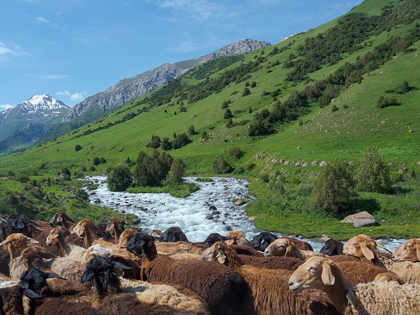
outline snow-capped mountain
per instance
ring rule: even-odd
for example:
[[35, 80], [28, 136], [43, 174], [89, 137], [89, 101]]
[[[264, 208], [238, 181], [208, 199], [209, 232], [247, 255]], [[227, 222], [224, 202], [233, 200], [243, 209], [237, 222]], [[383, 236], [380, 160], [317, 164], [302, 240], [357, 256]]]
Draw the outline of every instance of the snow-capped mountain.
[[11, 121], [17, 121], [24, 120], [27, 122], [38, 122], [58, 116], [67, 112], [70, 108], [62, 102], [46, 94], [40, 95], [35, 95], [28, 100], [23, 102], [12, 108], [10, 108], [0, 113], [0, 122]]
[[62, 117], [68, 112], [70, 108], [62, 102], [46, 94], [35, 95], [28, 100], [21, 103], [0, 113], [0, 155], [7, 153], [13, 152], [17, 146], [21, 149], [34, 143], [50, 129], [52, 125], [60, 123]]

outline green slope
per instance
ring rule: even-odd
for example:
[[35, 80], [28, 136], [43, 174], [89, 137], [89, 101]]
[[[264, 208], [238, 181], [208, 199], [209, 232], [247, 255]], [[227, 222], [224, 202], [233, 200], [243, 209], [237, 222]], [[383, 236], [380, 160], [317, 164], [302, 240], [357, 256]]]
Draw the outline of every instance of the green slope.
[[[212, 163], [222, 153], [233, 166], [246, 171], [241, 175], [251, 180], [251, 192], [257, 195], [262, 202], [252, 204], [247, 208], [249, 213], [258, 215], [256, 226], [313, 236], [328, 232], [330, 236], [343, 237], [359, 232], [350, 227], [340, 225], [336, 219], [326, 218], [308, 206], [312, 184], [319, 167], [310, 165], [312, 161], [332, 161], [336, 158], [342, 161], [359, 161], [366, 147], [375, 145], [388, 162], [392, 162], [391, 170], [396, 172], [400, 167], [410, 168], [420, 160], [420, 106], [420, 90], [413, 90], [403, 95], [385, 93], [407, 80], [411, 86], [420, 87], [420, 74], [414, 70], [420, 67], [419, 41], [387, 58], [377, 69], [363, 73], [360, 83], [337, 85], [338, 95], [334, 104], [339, 110], [332, 112], [332, 104], [321, 109], [316, 100], [308, 99], [302, 107], [286, 109], [294, 117], [273, 125], [277, 133], [265, 136], [248, 137], [249, 123], [231, 128], [225, 127], [223, 101], [230, 101], [230, 109], [234, 115], [234, 122], [252, 121], [256, 112], [266, 108], [271, 111], [275, 102], [272, 95], [263, 95], [280, 89], [279, 101], [286, 105], [293, 92], [327, 79], [347, 63], [355, 64], [369, 52], [375, 52], [375, 47], [388, 43], [393, 36], [404, 38], [409, 34], [417, 34], [420, 28], [418, 1], [390, 1], [368, 0], [348, 13], [345, 23], [341, 18], [283, 41], [272, 47], [245, 54], [243, 60], [225, 66], [222, 59], [195, 69], [156, 92], [131, 102], [96, 121], [55, 140], [16, 154], [0, 158], [2, 170], [38, 172], [53, 174], [60, 168], [69, 167], [73, 172], [91, 168], [94, 156], [104, 156], [109, 162], [96, 168], [100, 174], [108, 167], [119, 164], [129, 156], [133, 161], [140, 150], [144, 150], [152, 135], [171, 138], [173, 134], [185, 132], [192, 123], [199, 134], [190, 137], [193, 142], [182, 148], [168, 152], [172, 155], [186, 161], [188, 174], [213, 175]], [[419, 181], [405, 179], [398, 185], [399, 189], [395, 195], [383, 195], [360, 192], [359, 201], [352, 211], [369, 210], [379, 219], [386, 220], [380, 226], [359, 230], [372, 235], [410, 236], [419, 234], [420, 206], [417, 200], [420, 192]], [[293, 63], [308, 57], [298, 47], [317, 39], [319, 33], [328, 36], [327, 31], [343, 23], [346, 29], [364, 19], [376, 24], [369, 33], [359, 35], [358, 42], [345, 46], [338, 37], [334, 45], [346, 47], [341, 53], [327, 57], [339, 56], [336, 61], [318, 63], [315, 71], [304, 69], [302, 79], [286, 81], [295, 67], [283, 68], [284, 63], [294, 54]], [[399, 105], [377, 109], [376, 102], [380, 95], [396, 95]], [[243, 73], [244, 79], [222, 80], [251, 62], [255, 65]], [[244, 157], [236, 162], [226, 152], [231, 147], [241, 147], [245, 152]], [[250, 88], [251, 94], [243, 98], [245, 83], [256, 81], [256, 87]], [[270, 208], [288, 198], [288, 208], [276, 211]], [[293, 166], [269, 163], [274, 158], [290, 161]], [[210, 140], [202, 142], [199, 137], [204, 130], [211, 135]], [[280, 197], [277, 187], [282, 184], [288, 193]], [[362, 20], [352, 21], [353, 13], [364, 14]], [[310, 164], [307, 168], [294, 167], [297, 162]], [[188, 111], [180, 112], [181, 100]], [[385, 9], [388, 19], [378, 17]], [[260, 177], [270, 178], [270, 183], [264, 183]], [[78, 143], [83, 149], [76, 152], [75, 147]], [[281, 52], [270, 54], [276, 48]], [[191, 103], [188, 99], [200, 99]], [[418, 130], [412, 134], [408, 130]], [[408, 229], [404, 224], [412, 224]], [[399, 205], [405, 209], [397, 209]]]

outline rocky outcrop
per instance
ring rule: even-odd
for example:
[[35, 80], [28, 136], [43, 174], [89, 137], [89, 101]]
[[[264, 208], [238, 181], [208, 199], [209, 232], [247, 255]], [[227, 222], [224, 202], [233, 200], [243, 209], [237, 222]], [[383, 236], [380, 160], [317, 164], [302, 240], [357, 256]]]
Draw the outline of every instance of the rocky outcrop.
[[356, 227], [368, 226], [375, 225], [377, 224], [376, 219], [370, 214], [366, 211], [365, 211], [352, 215], [350, 215], [341, 220], [341, 223], [351, 223]]
[[132, 100], [155, 90], [172, 80], [180, 76], [189, 70], [196, 66], [216, 58], [243, 53], [271, 45], [267, 42], [248, 39], [240, 41], [236, 42], [205, 56], [198, 59], [189, 60], [171, 64], [165, 64], [131, 78], [124, 79], [102, 92], [88, 98], [74, 107], [62, 118], [62, 122], [70, 121], [87, 112], [95, 108], [103, 112], [122, 105]]

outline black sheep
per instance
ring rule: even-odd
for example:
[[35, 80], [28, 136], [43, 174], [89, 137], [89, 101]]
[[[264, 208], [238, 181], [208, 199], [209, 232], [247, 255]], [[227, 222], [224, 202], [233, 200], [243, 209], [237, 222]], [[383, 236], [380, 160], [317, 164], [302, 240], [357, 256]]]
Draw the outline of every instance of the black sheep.
[[330, 256], [337, 255], [343, 255], [343, 246], [344, 246], [342, 242], [332, 239], [328, 239], [320, 251], [320, 253], [325, 254]]
[[179, 227], [170, 227], [164, 232], [160, 238], [158, 238], [159, 241], [168, 242], [176, 242], [180, 241], [189, 242], [186, 236], [183, 232]]
[[264, 252], [270, 243], [271, 243], [278, 238], [270, 232], [262, 232], [253, 238], [251, 245], [254, 249]]
[[225, 242], [225, 240], [231, 240], [235, 238], [223, 236], [217, 233], [211, 233], [206, 239], [204, 242], [206, 247], [207, 248], [211, 247], [214, 243], [219, 242], [217, 241]]
[[43, 290], [47, 285], [46, 279], [51, 278], [55, 278], [65, 280], [65, 279], [56, 274], [47, 272], [34, 268], [26, 270], [20, 277], [20, 281], [19, 284], [24, 288], [32, 290], [37, 293], [41, 295], [43, 294]]

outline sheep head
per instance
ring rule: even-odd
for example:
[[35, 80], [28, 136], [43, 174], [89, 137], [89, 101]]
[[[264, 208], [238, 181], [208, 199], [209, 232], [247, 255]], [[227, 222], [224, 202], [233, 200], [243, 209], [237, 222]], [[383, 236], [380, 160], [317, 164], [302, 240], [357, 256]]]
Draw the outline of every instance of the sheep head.
[[32, 290], [38, 294], [43, 295], [47, 286], [46, 279], [51, 278], [55, 278], [65, 280], [67, 280], [54, 273], [45, 272], [39, 269], [33, 268], [26, 271], [20, 276], [20, 280], [19, 284], [24, 288]]
[[298, 258], [303, 259], [303, 256], [299, 250], [289, 239], [285, 238], [281, 238], [274, 241], [265, 249], [264, 254], [265, 257], [275, 256], [294, 257]]
[[90, 247], [95, 240], [99, 239], [102, 235], [102, 231], [91, 221], [87, 219], [84, 219], [80, 221], [75, 225], [73, 227], [70, 231], [72, 234], [76, 234], [78, 236], [82, 238], [84, 238], [84, 242], [85, 248], [86, 248]]
[[57, 212], [57, 213], [53, 215], [53, 217], [49, 220], [49, 224], [52, 225], [59, 225], [64, 227], [68, 229], [74, 224], [73, 220], [64, 212]]
[[52, 229], [47, 237], [46, 242], [47, 245], [51, 246], [51, 245], [55, 246], [59, 244], [60, 241], [64, 241], [65, 238], [70, 236], [70, 231], [60, 226]]
[[370, 263], [373, 263], [377, 261], [380, 255], [380, 251], [376, 248], [377, 242], [373, 240], [369, 237], [365, 235], [361, 234], [362, 235], [355, 236], [348, 240], [343, 247], [343, 254], [359, 257], [362, 261], [366, 261]]
[[250, 244], [243, 233], [236, 230], [231, 230], [226, 236], [230, 238], [230, 239], [225, 240], [228, 245], [236, 244], [239, 245], [250, 246]]
[[103, 293], [107, 291], [111, 291], [112, 293], [116, 293], [120, 291], [120, 281], [115, 271], [116, 268], [125, 269], [132, 269], [123, 264], [118, 262], [114, 262], [102, 257], [95, 257], [86, 264], [85, 270], [81, 278], [81, 283], [89, 282], [93, 283], [97, 293]]
[[232, 249], [230, 249], [228, 245], [221, 241], [215, 243], [210, 247], [204, 250], [198, 259], [201, 260], [218, 262], [219, 264], [226, 265], [232, 268], [238, 267], [242, 265], [242, 263], [240, 259]]
[[324, 257], [314, 256], [309, 259], [303, 264], [296, 269], [292, 275], [289, 280], [289, 288], [294, 292], [300, 292], [306, 289], [320, 289], [326, 292], [326, 287], [334, 285], [336, 281], [337, 272], [338, 268], [330, 259]]
[[10, 235], [4, 241], [0, 243], [0, 247], [3, 246], [8, 245], [8, 247], [7, 248], [10, 254], [10, 260], [14, 259], [15, 257], [19, 256], [26, 247], [30, 246], [31, 243], [36, 244], [40, 243], [39, 242], [23, 234], [19, 233], [14, 233]]
[[277, 237], [269, 232], [262, 232], [253, 238], [251, 245], [254, 249], [261, 251], [265, 251], [265, 250], [268, 246], [270, 244], [277, 239]]
[[153, 236], [142, 234], [144, 233], [139, 232], [131, 238], [126, 247], [128, 251], [129, 251], [139, 256], [144, 252], [149, 259], [153, 259], [155, 258], [157, 254], [156, 247], [154, 243], [155, 240]]
[[120, 236], [119, 239], [118, 245], [121, 247], [126, 247], [129, 241], [137, 232], [136, 230], [132, 229], [126, 229], [128, 230], [124, 230]]
[[123, 219], [116, 217], [112, 217], [108, 222], [105, 231], [111, 235], [113, 238], [114, 236], [115, 243], [117, 243], [120, 236], [124, 230], [125, 221]]
[[339, 241], [332, 239], [327, 239], [324, 245], [320, 251], [320, 253], [325, 254], [330, 256], [337, 255], [342, 255], [343, 253], [343, 244]]
[[217, 242], [223, 242], [226, 240], [230, 240], [234, 239], [230, 237], [226, 237], [221, 235], [217, 233], [211, 233], [206, 239], [204, 242], [206, 246], [207, 249]]
[[161, 237], [163, 233], [161, 230], [151, 230], [149, 234], [150, 235], [156, 237]]
[[418, 239], [410, 239], [403, 244], [398, 247], [395, 251], [392, 258], [396, 261], [409, 261], [416, 262], [420, 261], [420, 240]]

